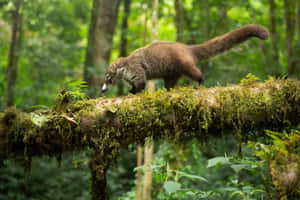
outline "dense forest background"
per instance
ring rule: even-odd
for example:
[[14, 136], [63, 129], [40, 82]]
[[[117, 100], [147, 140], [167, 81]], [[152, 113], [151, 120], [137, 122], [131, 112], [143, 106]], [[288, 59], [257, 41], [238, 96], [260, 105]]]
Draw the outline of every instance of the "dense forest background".
[[[134, 50], [143, 46], [144, 38], [144, 22], [146, 13], [150, 18], [147, 24], [146, 45], [151, 42], [151, 15], [152, 1], [140, 0], [10, 0], [0, 0], [0, 111], [4, 110], [7, 105], [14, 105], [24, 111], [31, 111], [35, 109], [49, 109], [54, 105], [56, 96], [62, 88], [77, 90], [85, 80], [89, 87], [83, 89], [89, 97], [126, 95], [130, 88], [125, 82], [121, 82], [107, 93], [103, 94], [99, 90], [107, 65], [119, 57], [127, 55]], [[252, 39], [220, 55], [198, 64], [206, 78], [205, 87], [233, 84], [237, 83], [249, 73], [263, 80], [270, 76], [299, 78], [300, 72], [300, 5], [299, 0], [203, 0], [160, 0], [158, 10], [158, 39], [166, 41], [178, 41], [190, 44], [198, 44], [247, 24], [261, 24], [270, 30], [270, 39], [262, 42], [256, 39]], [[153, 165], [153, 184], [152, 193], [153, 199], [201, 198], [206, 199], [263, 199], [274, 198], [272, 188], [266, 187], [269, 177], [265, 177], [267, 168], [254, 155], [252, 151], [243, 146], [244, 157], [240, 158], [237, 153], [239, 148], [236, 141], [228, 138], [216, 138], [209, 144], [204, 144], [194, 141], [189, 144], [182, 144], [181, 150], [173, 150], [177, 148], [162, 141], [156, 141]], [[60, 165], [55, 158], [34, 158], [30, 176], [26, 176], [21, 165], [5, 160], [4, 167], [0, 168], [0, 199], [89, 199], [90, 178], [87, 162], [91, 149], [84, 152], [64, 155]], [[135, 199], [136, 149], [134, 144], [126, 150], [122, 150], [120, 158], [111, 168], [108, 174], [108, 180], [112, 199]], [[197, 84], [183, 77], [177, 87]], [[162, 81], [156, 81], [157, 89], [162, 88]], [[13, 99], [9, 97], [13, 90]], [[179, 186], [185, 190], [176, 190]], [[11, 66], [14, 72], [9, 73]], [[180, 171], [172, 170], [179, 167]], [[173, 180], [166, 184], [166, 180]]]

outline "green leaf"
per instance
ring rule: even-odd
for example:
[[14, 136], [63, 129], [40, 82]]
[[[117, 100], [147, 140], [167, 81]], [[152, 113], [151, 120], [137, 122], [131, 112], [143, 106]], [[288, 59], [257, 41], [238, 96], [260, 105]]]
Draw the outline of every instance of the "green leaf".
[[207, 182], [207, 179], [203, 177], [195, 175], [185, 173], [185, 172], [180, 171], [176, 171], [178, 175], [180, 175], [184, 177], [186, 177], [192, 179], [199, 179], [199, 180]]
[[237, 191], [238, 188], [232, 187], [223, 187], [225, 188], [220, 188], [216, 191], [221, 192], [230, 192]]
[[210, 167], [214, 167], [219, 164], [227, 164], [229, 163], [229, 159], [225, 157], [216, 157], [208, 160], [208, 166], [207, 164], [208, 169]]
[[168, 181], [164, 183], [164, 188], [169, 194], [173, 193], [177, 191], [181, 188], [181, 184], [177, 182], [172, 181]]
[[266, 191], [260, 189], [256, 189], [251, 191], [251, 195], [258, 193], [265, 193]]
[[244, 164], [234, 164], [230, 166], [237, 174], [240, 170], [247, 168], [248, 165]]
[[231, 196], [232, 197], [236, 196], [240, 196], [244, 197], [246, 195], [241, 191], [236, 191], [232, 193]]

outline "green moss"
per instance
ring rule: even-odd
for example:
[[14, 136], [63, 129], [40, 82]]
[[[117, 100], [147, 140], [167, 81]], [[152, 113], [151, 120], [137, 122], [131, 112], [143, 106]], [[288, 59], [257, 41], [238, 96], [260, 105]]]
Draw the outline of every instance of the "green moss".
[[270, 131], [266, 131], [267, 135], [272, 138], [273, 144], [268, 145], [260, 144], [255, 144], [255, 146], [260, 146], [261, 150], [257, 151], [257, 155], [267, 162], [269, 165], [270, 171], [272, 178], [273, 183], [275, 187], [277, 195], [281, 199], [288, 199], [295, 194], [300, 195], [298, 192], [300, 185], [300, 179], [299, 175], [300, 167], [300, 154], [299, 150], [300, 138], [300, 132], [296, 131], [289, 134]]
[[[247, 76], [247, 83], [225, 87], [205, 88], [194, 89], [190, 87], [175, 89], [170, 92], [160, 90], [152, 94], [145, 92], [135, 96], [131, 95], [120, 99], [106, 99], [102, 98], [82, 101], [74, 101], [58, 109], [45, 113], [36, 113], [24, 116], [15, 109], [7, 110], [1, 118], [9, 124], [9, 129], [13, 132], [12, 137], [23, 138], [25, 144], [34, 144], [37, 136], [40, 145], [46, 141], [51, 144], [59, 144], [59, 151], [66, 149], [71, 150], [91, 144], [95, 147], [99, 145], [103, 148], [109, 148], [103, 144], [107, 141], [112, 146], [119, 146], [127, 142], [144, 142], [145, 137], [163, 137], [176, 142], [181, 142], [196, 137], [202, 140], [208, 134], [226, 134], [225, 129], [235, 129], [236, 137], [242, 140], [247, 139], [247, 131], [273, 127], [290, 126], [299, 120], [300, 106], [300, 85], [298, 80], [268, 80], [264, 83], [258, 82], [255, 77]], [[295, 122], [291, 118], [291, 112], [294, 116]], [[52, 147], [48, 152], [55, 152]], [[115, 141], [112, 145], [110, 141]]]
[[[58, 156], [65, 151], [71, 151], [89, 146], [96, 150], [97, 156], [93, 160], [94, 164], [91, 168], [97, 172], [94, 173], [102, 176], [110, 162], [118, 156], [120, 148], [134, 142], [143, 143], [146, 137], [151, 137], [155, 138], [162, 137], [177, 143], [184, 143], [192, 138], [197, 138], [201, 141], [206, 141], [208, 133], [211, 137], [229, 133], [228, 129], [233, 131], [235, 136], [241, 140], [249, 140], [249, 131], [257, 131], [261, 135], [265, 134], [262, 130], [268, 128], [277, 129], [298, 124], [300, 119], [300, 83], [296, 80], [279, 80], [271, 79], [261, 83], [254, 77], [250, 76], [239, 85], [234, 85], [226, 87], [204, 88], [194, 89], [189, 87], [185, 88], [174, 89], [169, 92], [163, 89], [151, 94], [147, 92], [114, 99], [106, 99], [102, 98], [89, 100], [68, 102], [45, 113], [35, 113], [31, 115], [21, 113], [14, 109], [8, 110], [1, 116], [0, 132], [9, 134], [12, 143], [20, 145], [20, 149], [24, 148], [25, 155], [54, 155]], [[44, 115], [46, 120], [40, 120]]]

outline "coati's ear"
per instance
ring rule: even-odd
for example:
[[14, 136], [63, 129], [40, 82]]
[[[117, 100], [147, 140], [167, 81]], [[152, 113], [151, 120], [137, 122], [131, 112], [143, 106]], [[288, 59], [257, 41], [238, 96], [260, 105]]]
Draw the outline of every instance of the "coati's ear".
[[125, 72], [125, 68], [123, 67], [121, 67], [117, 69], [117, 74], [119, 75], [124, 73]]
[[116, 63], [112, 63], [109, 68], [111, 73], [115, 73], [116, 71], [117, 66]]

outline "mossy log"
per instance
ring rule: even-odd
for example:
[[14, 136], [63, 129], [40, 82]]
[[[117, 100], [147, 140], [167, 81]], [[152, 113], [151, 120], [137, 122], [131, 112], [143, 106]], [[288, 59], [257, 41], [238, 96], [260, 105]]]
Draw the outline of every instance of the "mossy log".
[[162, 137], [176, 142], [180, 142], [194, 138], [203, 140], [209, 135], [215, 135], [226, 134], [228, 129], [233, 130], [238, 138], [245, 140], [250, 138], [249, 130], [258, 134], [254, 136], [264, 135], [264, 129], [279, 130], [285, 127], [290, 127], [300, 123], [300, 81], [290, 79], [286, 80], [270, 80], [263, 82], [244, 81], [243, 84], [224, 87], [205, 88], [193, 89], [188, 87], [170, 91], [161, 90], [152, 94], [144, 93], [117, 98], [102, 98], [72, 102], [65, 99], [61, 100], [52, 110], [35, 111], [31, 113], [22, 113], [13, 108], [8, 109], [0, 115], [0, 160], [11, 159], [29, 161], [32, 156], [45, 155], [59, 155], [63, 152], [81, 149], [87, 147], [94, 148], [96, 152], [90, 163], [93, 180], [93, 199], [108, 199], [107, 191], [98, 188], [105, 185], [105, 172], [109, 164], [118, 154], [120, 147], [125, 147], [129, 144], [135, 142], [142, 143], [147, 136]]

